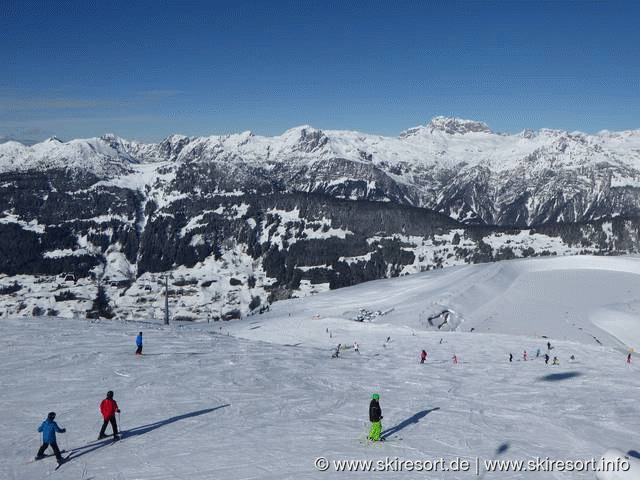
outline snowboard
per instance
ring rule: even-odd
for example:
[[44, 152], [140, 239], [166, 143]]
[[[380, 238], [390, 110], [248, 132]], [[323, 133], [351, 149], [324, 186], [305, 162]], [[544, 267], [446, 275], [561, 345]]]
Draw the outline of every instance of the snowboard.
[[403, 439], [397, 435], [382, 437], [377, 441], [370, 440], [367, 433], [359, 437], [358, 443], [366, 447], [374, 447], [378, 445], [382, 445], [397, 442]]

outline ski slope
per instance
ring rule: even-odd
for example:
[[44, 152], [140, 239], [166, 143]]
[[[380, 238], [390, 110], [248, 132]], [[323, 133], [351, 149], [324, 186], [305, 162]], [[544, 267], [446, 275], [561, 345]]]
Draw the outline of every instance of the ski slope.
[[[637, 456], [640, 450], [639, 357], [634, 355], [632, 365], [625, 364], [626, 352], [640, 349], [640, 259], [636, 257], [557, 257], [458, 267], [371, 283], [273, 304], [269, 312], [238, 321], [163, 325], [143, 319], [124, 323], [56, 318], [0, 318], [0, 402], [2, 413], [0, 479], [232, 479], [413, 478], [445, 479], [492, 478], [596, 479], [595, 471], [488, 472], [485, 461], [598, 461], [610, 449]], [[351, 460], [393, 462], [438, 462], [469, 461], [469, 471], [337, 472], [332, 461]], [[58, 434], [58, 443], [72, 458], [57, 471], [54, 457], [30, 463], [42, 440], [36, 430], [51, 409], [68, 433]], [[101, 424], [97, 405], [111, 388], [122, 411], [120, 423], [124, 438], [119, 442], [95, 441]], [[368, 429], [368, 408], [371, 392], [380, 392], [385, 442], [372, 445], [362, 441]], [[448, 310], [448, 323], [438, 330], [427, 318]], [[361, 353], [344, 347], [337, 359], [330, 358], [338, 343], [350, 346], [357, 340]], [[548, 341], [561, 365], [543, 363]], [[136, 334], [144, 333], [144, 356], [134, 356]], [[319, 471], [314, 463], [320, 456], [331, 462], [328, 471]], [[428, 362], [419, 365], [420, 350], [428, 351]], [[459, 365], [450, 361], [454, 353], [461, 358]], [[521, 360], [525, 349], [530, 361]]]

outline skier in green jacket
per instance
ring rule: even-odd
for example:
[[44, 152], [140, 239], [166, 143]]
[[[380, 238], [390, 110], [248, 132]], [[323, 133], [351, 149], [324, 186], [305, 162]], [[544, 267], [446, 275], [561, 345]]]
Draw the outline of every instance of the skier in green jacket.
[[383, 418], [380, 405], [379, 404], [379, 394], [373, 393], [369, 408], [369, 415], [371, 423], [371, 427], [370, 432], [368, 438], [373, 441], [379, 441], [381, 433], [382, 428], [381, 423], [381, 419]]

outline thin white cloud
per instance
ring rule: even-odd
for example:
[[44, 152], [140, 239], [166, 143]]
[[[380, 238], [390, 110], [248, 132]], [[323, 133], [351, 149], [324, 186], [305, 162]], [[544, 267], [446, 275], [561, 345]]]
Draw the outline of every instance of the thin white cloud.
[[34, 110], [53, 109], [82, 109], [112, 107], [122, 107], [129, 106], [132, 104], [121, 100], [107, 99], [83, 98], [39, 98], [35, 97], [29, 98], [10, 98], [0, 98], [0, 111]]
[[185, 92], [181, 90], [161, 89], [156, 89], [154, 90], [146, 90], [141, 92], [142, 96], [153, 97], [170, 97], [178, 95], [185, 93]]

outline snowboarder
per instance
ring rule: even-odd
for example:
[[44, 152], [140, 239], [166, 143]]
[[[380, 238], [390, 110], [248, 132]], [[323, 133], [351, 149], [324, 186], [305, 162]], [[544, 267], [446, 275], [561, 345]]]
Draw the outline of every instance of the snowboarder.
[[427, 352], [424, 350], [423, 349], [421, 353], [420, 362], [421, 364], [425, 363], [425, 362], [427, 358]]
[[120, 410], [116, 402], [113, 398], [113, 391], [108, 391], [105, 399], [100, 403], [100, 410], [104, 420], [98, 439], [102, 439], [108, 437], [105, 433], [106, 427], [110, 422], [112, 427], [114, 440], [119, 440], [117, 425], [115, 417], [115, 413], [120, 413]]
[[138, 336], [136, 337], [136, 341], [137, 349], [135, 353], [137, 355], [141, 355], [142, 353], [143, 343], [142, 336], [142, 332], [139, 332]]
[[526, 349], [523, 353], [523, 360], [526, 361], [527, 361], [528, 357], [528, 356]]
[[552, 365], [559, 365], [559, 361], [557, 356], [554, 356], [553, 362]]
[[627, 364], [631, 364], [632, 362], [631, 357], [631, 353], [628, 353], [626, 361]]
[[545, 364], [548, 364], [549, 360], [549, 358], [550, 358], [548, 354], [545, 354]]
[[452, 358], [452, 360], [454, 364], [458, 364], [459, 363], [459, 359], [457, 355], [455, 353]]
[[50, 412], [47, 417], [38, 428], [38, 432], [42, 432], [43, 436], [43, 443], [37, 453], [35, 459], [39, 460], [45, 457], [44, 451], [51, 445], [59, 465], [63, 463], [63, 459], [56, 440], [56, 432], [61, 433], [67, 432], [65, 428], [60, 428], [54, 420], [56, 415], [55, 412]]
[[338, 344], [336, 348], [336, 349], [332, 355], [332, 358], [339, 358], [340, 348], [340, 344]]
[[512, 362], [513, 360], [513, 355], [511, 352], [509, 355], [509, 362]]
[[369, 408], [369, 416], [371, 424], [370, 432], [368, 438], [373, 441], [379, 441], [382, 429], [381, 422], [383, 418], [380, 405], [379, 404], [379, 394], [373, 393]]
[[357, 342], [355, 340], [353, 346], [355, 352], [360, 353], [359, 350], [359, 346]]

